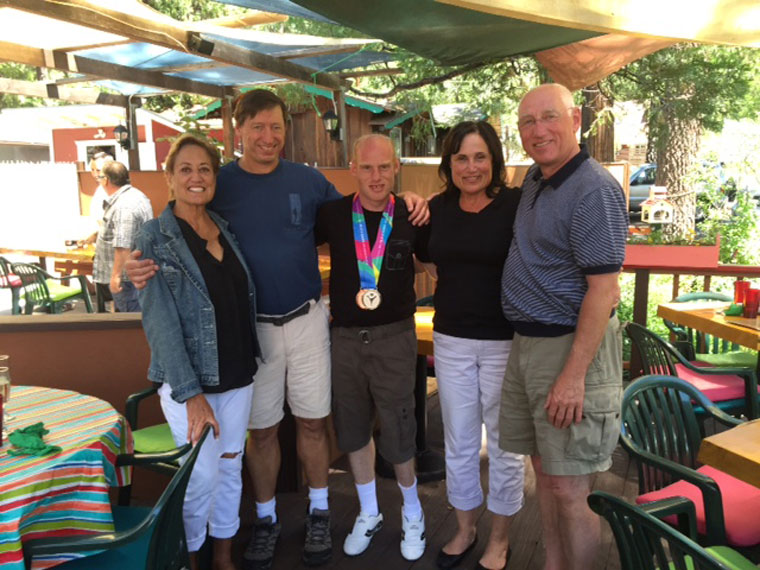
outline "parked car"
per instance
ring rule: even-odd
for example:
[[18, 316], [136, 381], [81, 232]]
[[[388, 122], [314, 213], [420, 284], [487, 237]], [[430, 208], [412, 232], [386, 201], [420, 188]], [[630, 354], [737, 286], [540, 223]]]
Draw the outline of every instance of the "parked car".
[[649, 196], [649, 189], [655, 182], [657, 164], [645, 164], [638, 168], [630, 177], [629, 182], [630, 188], [629, 211], [639, 212], [641, 209], [641, 203], [645, 201]]

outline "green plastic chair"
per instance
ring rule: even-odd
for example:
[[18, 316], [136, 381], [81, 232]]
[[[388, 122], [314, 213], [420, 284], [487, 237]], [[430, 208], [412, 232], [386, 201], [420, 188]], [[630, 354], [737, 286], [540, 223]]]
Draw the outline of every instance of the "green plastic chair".
[[[125, 406], [125, 417], [132, 431], [135, 453], [146, 454], [158, 454], [165, 453], [175, 448], [175, 443], [168, 423], [161, 423], [142, 428], [138, 427], [138, 412], [139, 404], [145, 399], [156, 394], [158, 389], [154, 386], [128, 396]], [[179, 463], [173, 459], [166, 461], [158, 461], [144, 464], [143, 467], [171, 476], [179, 469]], [[129, 505], [131, 500], [131, 485], [119, 488], [119, 504], [123, 506]]]
[[12, 307], [12, 314], [15, 315], [20, 314], [20, 292], [22, 288], [22, 282], [20, 278], [11, 271], [11, 263], [5, 258], [0, 256], [0, 289], [9, 289], [11, 293]]
[[[757, 566], [733, 549], [723, 546], [704, 548], [697, 543], [695, 533], [684, 535], [657, 518], [660, 505], [652, 503], [643, 507], [633, 505], [604, 492], [596, 491], [589, 495], [588, 504], [592, 510], [607, 520], [614, 535], [619, 554], [622, 570], [654, 570], [667, 569], [690, 570], [757, 570]], [[680, 497], [671, 501], [663, 501], [666, 512], [670, 513], [676, 508], [681, 508], [681, 512], [690, 519], [690, 524], [694, 521], [694, 505], [689, 501]], [[692, 531], [695, 526], [688, 524]]]
[[661, 489], [679, 480], [685, 480], [698, 488], [702, 496], [704, 507], [706, 532], [708, 543], [720, 545], [726, 544], [726, 536], [721, 489], [714, 479], [697, 471], [700, 465], [697, 461], [698, 450], [705, 435], [703, 427], [697, 416], [693, 403], [697, 403], [715, 422], [731, 427], [738, 425], [741, 421], [723, 412], [689, 383], [673, 376], [642, 376], [627, 387], [623, 395], [621, 411], [621, 446], [636, 463], [638, 472], [639, 494], [643, 494]]
[[[52, 313], [63, 313], [65, 303], [78, 299], [84, 300], [88, 314], [94, 312], [87, 286], [86, 278], [82, 275], [54, 277], [35, 265], [23, 263], [13, 263], [10, 270], [21, 279], [24, 293], [25, 305], [24, 314], [31, 314], [36, 306]], [[79, 282], [79, 286], [68, 286], [61, 284], [62, 280], [75, 280]]]
[[31, 569], [31, 563], [35, 556], [103, 551], [99, 553], [72, 560], [56, 567], [65, 569], [132, 570], [177, 570], [190, 567], [182, 514], [182, 510], [186, 488], [199, 451], [211, 428], [207, 425], [196, 447], [187, 444], [169, 454], [149, 455], [122, 455], [117, 458], [117, 466], [130, 465], [141, 465], [178, 459], [189, 452], [187, 459], [175, 475], [153, 508], [135, 507], [113, 507], [115, 532], [67, 538], [55, 538], [31, 540], [23, 544], [26, 567]]
[[[757, 369], [757, 353], [742, 350], [740, 346], [729, 341], [663, 319], [665, 325], [675, 337], [673, 344], [683, 355], [688, 360], [695, 360], [703, 362], [719, 367], [748, 367]], [[723, 294], [711, 292], [697, 292], [680, 295], [671, 302], [684, 303], [708, 300], [731, 302], [732, 298]]]
[[[759, 418], [760, 408], [758, 401], [758, 389], [757, 376], [754, 368], [739, 367], [731, 368], [701, 367], [685, 359], [675, 347], [650, 330], [635, 323], [629, 322], [624, 325], [626, 332], [636, 347], [641, 358], [642, 366], [645, 375], [665, 375], [678, 377], [697, 385], [697, 389], [702, 389], [710, 400], [722, 410], [732, 413], [744, 413], [751, 419]], [[711, 384], [705, 382], [716, 378]]]

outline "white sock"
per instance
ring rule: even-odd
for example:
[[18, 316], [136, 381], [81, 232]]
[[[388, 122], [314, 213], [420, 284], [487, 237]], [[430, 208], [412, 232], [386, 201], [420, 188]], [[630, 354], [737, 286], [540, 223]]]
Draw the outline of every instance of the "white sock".
[[403, 496], [403, 501], [402, 514], [410, 521], [419, 521], [422, 517], [422, 510], [417, 491], [417, 480], [416, 477], [413, 483], [410, 487], [405, 487], [399, 483], [398, 484]]
[[365, 484], [355, 484], [357, 491], [360, 504], [360, 510], [361, 512], [371, 516], [376, 516], [379, 514], [379, 510], [377, 500], [375, 479]]
[[272, 518], [272, 524], [277, 523], [276, 506], [276, 498], [274, 497], [269, 501], [262, 503], [256, 502], [256, 510], [257, 518], [262, 519], [268, 516]]
[[320, 488], [313, 488], [309, 487], [309, 498], [310, 502], [309, 507], [309, 514], [312, 514], [315, 509], [325, 510], [329, 510], [328, 501], [328, 487]]

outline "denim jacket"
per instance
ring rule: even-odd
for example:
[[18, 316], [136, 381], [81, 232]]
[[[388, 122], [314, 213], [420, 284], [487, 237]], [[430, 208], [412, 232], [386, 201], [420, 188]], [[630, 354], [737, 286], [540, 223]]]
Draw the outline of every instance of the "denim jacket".
[[[146, 287], [139, 292], [143, 326], [151, 351], [151, 360], [147, 378], [155, 382], [167, 383], [171, 386], [173, 399], [181, 403], [202, 392], [201, 386], [219, 385], [219, 372], [215, 313], [201, 272], [183, 236], [170, 203], [158, 218], [151, 220], [143, 225], [136, 240], [136, 248], [141, 250], [144, 258], [153, 260], [159, 267], [157, 274], [147, 282]], [[229, 231], [227, 222], [213, 212], [207, 211], [226, 238], [245, 270], [248, 280], [251, 331], [256, 331], [255, 294], [253, 281], [235, 238]], [[257, 341], [256, 356], [262, 356]]]

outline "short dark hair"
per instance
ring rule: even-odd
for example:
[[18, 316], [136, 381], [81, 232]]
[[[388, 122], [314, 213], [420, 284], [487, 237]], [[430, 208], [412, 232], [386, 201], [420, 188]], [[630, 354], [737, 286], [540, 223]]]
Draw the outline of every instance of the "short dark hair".
[[288, 114], [286, 104], [273, 92], [266, 89], [255, 89], [240, 95], [236, 103], [234, 113], [235, 127], [241, 127], [246, 119], [253, 117], [261, 111], [279, 107], [282, 111], [284, 121], [287, 125], [288, 119]]
[[492, 178], [486, 189], [486, 194], [489, 198], [493, 198], [499, 190], [505, 186], [506, 169], [501, 142], [492, 125], [485, 121], [463, 121], [454, 126], [446, 135], [443, 142], [441, 162], [438, 169], [439, 176], [445, 185], [444, 192], [452, 193], [458, 195], [460, 191], [454, 184], [451, 169], [451, 157], [458, 152], [465, 137], [470, 134], [478, 134], [484, 141], [491, 155], [492, 163]]
[[214, 174], [218, 173], [220, 166], [220, 154], [217, 148], [208, 141], [197, 136], [191, 133], [184, 133], [174, 140], [172, 144], [165, 160], [164, 167], [165, 171], [169, 173], [173, 173], [177, 155], [182, 148], [189, 145], [194, 145], [202, 148], [207, 152]]
[[101, 168], [101, 175], [106, 177], [108, 182], [118, 187], [121, 187], [130, 183], [129, 174], [128, 170], [125, 165], [117, 161], [109, 161]]

